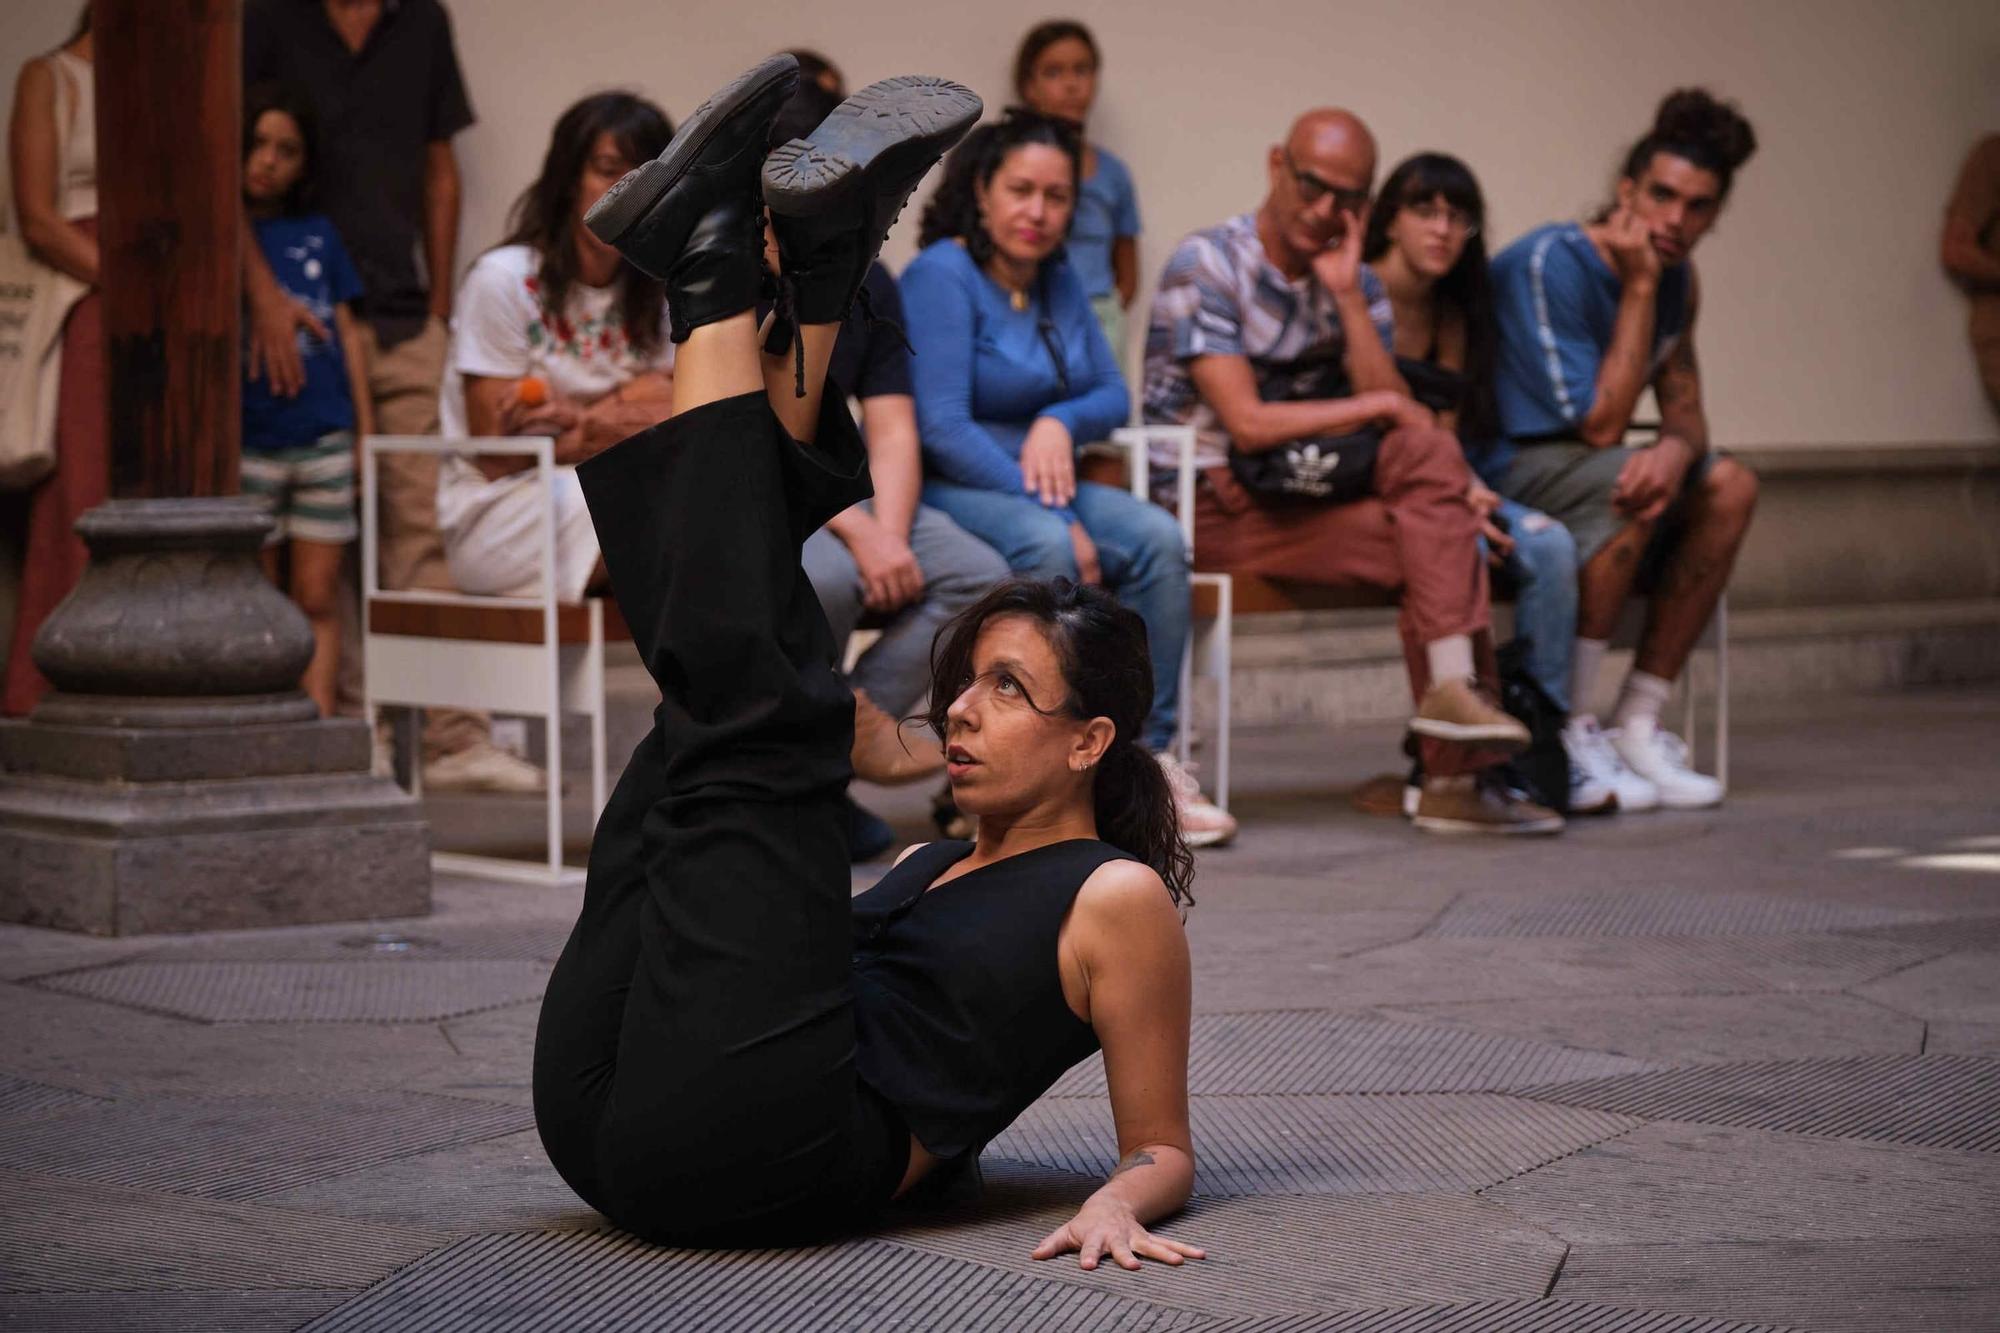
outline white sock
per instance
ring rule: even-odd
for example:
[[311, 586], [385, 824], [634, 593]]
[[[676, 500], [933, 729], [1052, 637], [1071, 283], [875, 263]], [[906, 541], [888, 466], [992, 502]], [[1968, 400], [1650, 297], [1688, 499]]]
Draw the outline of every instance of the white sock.
[[1475, 678], [1472, 644], [1469, 635], [1459, 634], [1445, 637], [1426, 644], [1426, 652], [1432, 684], [1453, 680], [1470, 681]]
[[1673, 682], [1635, 669], [1627, 678], [1613, 718], [1614, 727], [1625, 727], [1639, 721], [1657, 724], [1661, 712], [1673, 689]]
[[1578, 637], [1574, 642], [1570, 688], [1570, 704], [1573, 717], [1588, 717], [1592, 715], [1591, 697], [1602, 662], [1609, 645], [1607, 640]]

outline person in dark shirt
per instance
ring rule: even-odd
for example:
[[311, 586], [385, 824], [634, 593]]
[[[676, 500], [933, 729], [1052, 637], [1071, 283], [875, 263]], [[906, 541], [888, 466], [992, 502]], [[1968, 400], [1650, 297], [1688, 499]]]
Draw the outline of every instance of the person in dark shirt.
[[[880, 626], [881, 636], [857, 659], [849, 678], [858, 699], [853, 759], [858, 778], [898, 784], [937, 774], [945, 763], [937, 744], [905, 731], [898, 723], [928, 688], [931, 643], [945, 622], [1009, 574], [1001, 555], [936, 509], [918, 502], [923, 480], [908, 351], [900, 333], [902, 306], [895, 278], [877, 261], [863, 280], [863, 307], [851, 312], [835, 344], [828, 378], [858, 404], [875, 496], [835, 516], [805, 543], [801, 558], [839, 645], [865, 622]], [[773, 144], [809, 135], [841, 101], [817, 82], [805, 78], [773, 126]], [[887, 824], [858, 806], [851, 811], [851, 849], [859, 861], [881, 854], [894, 839]], [[774, 270], [783, 263], [774, 239], [766, 248]]]
[[[549, 981], [538, 1026], [533, 1077], [535, 1120], [551, 1163], [582, 1198], [622, 1228], [662, 1244], [753, 1247], [815, 1243], [877, 1223], [895, 1200], [972, 1173], [981, 1149], [1072, 1065], [1101, 1047], [1121, 1160], [1101, 1186], [1031, 1251], [1040, 1260], [1074, 1253], [1081, 1268], [1201, 1259], [1202, 1251], [1151, 1229], [1190, 1198], [1195, 1168], [1187, 1098], [1191, 965], [1180, 913], [1193, 874], [1166, 774], [1141, 741], [1153, 685], [1145, 622], [1106, 592], [1067, 581], [1011, 580], [954, 619], [935, 653], [928, 720], [950, 743], [958, 802], [979, 817], [978, 839], [918, 848], [856, 901], [840, 824], [852, 698], [833, 667], [834, 641], [798, 559], [807, 535], [869, 493], [865, 454], [846, 403], [825, 388], [833, 346], [888, 222], [924, 170], [978, 115], [978, 97], [947, 81], [908, 76], [864, 89], [813, 138], [762, 156], [770, 120], [799, 79], [789, 55], [742, 75], [694, 113], [666, 152], [620, 182], [592, 214], [592, 229], [666, 284], [678, 352], [673, 417], [579, 465], [618, 602], [663, 699], [598, 824], [579, 921]], [[787, 356], [761, 349], [755, 306], [764, 266], [755, 230], [760, 176], [785, 263]]]
[[[439, 432], [438, 397], [446, 360], [461, 189], [451, 138], [474, 122], [446, 11], [440, 0], [248, 0], [243, 23], [244, 83], [276, 82], [297, 92], [318, 124], [320, 199], [351, 253], [364, 290], [358, 306], [377, 431], [394, 435], [435, 435]], [[389, 453], [379, 458], [379, 577], [385, 589], [453, 590], [436, 515], [437, 456]], [[545, 778], [538, 768], [493, 745], [486, 716], [457, 710], [430, 710], [423, 735], [424, 785], [440, 790], [541, 791]], [[245, 279], [252, 330], [246, 369], [281, 398], [298, 392], [301, 383], [293, 333], [298, 326], [321, 338], [328, 334], [307, 310], [286, 296], [253, 246], [246, 246]], [[359, 659], [342, 662], [343, 702], [359, 694]], [[356, 592], [342, 594], [343, 613], [354, 610]]]

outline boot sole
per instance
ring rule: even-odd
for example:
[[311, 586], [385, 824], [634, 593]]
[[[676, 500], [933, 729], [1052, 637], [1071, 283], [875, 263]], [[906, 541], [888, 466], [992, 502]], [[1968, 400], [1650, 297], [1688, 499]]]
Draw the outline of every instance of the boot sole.
[[1418, 815], [1412, 821], [1413, 827], [1426, 832], [1459, 835], [1533, 836], [1558, 834], [1563, 831], [1565, 824], [1561, 817], [1522, 823], [1500, 825], [1473, 821]]
[[599, 240], [615, 247], [696, 163], [712, 137], [738, 110], [789, 82], [796, 84], [798, 73], [797, 61], [787, 54], [769, 58], [716, 92], [691, 115], [659, 157], [625, 174], [586, 213], [585, 224]]
[[943, 79], [924, 76], [900, 76], [869, 85], [847, 98], [806, 138], [792, 140], [772, 150], [764, 164], [762, 177], [765, 201], [774, 212], [796, 217], [816, 216], [845, 206], [861, 195], [871, 176], [908, 174], [913, 183], [978, 120], [984, 104], [971, 89]]
[[1526, 750], [1532, 743], [1532, 738], [1520, 733], [1510, 733], [1487, 726], [1459, 724], [1419, 717], [1412, 719], [1408, 725], [1410, 730], [1428, 738], [1452, 742], [1479, 745], [1510, 753]]

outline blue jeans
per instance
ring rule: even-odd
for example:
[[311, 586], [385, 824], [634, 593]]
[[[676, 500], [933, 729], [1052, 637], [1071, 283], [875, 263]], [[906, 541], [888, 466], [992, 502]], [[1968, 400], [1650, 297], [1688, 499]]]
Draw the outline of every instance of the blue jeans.
[[[1104, 582], [1119, 600], [1139, 614], [1147, 630], [1154, 680], [1154, 701], [1140, 741], [1154, 751], [1167, 749], [1177, 729], [1180, 666], [1189, 634], [1190, 608], [1189, 569], [1181, 528], [1167, 511], [1120, 488], [1081, 481], [1071, 507], [1096, 546]], [[1060, 575], [1076, 580], [1078, 573], [1067, 523], [1035, 498], [929, 480], [925, 485], [922, 500], [998, 551], [1014, 572], [1044, 579]]]
[[1515, 545], [1506, 568], [1516, 587], [1514, 633], [1531, 641], [1527, 662], [1529, 674], [1566, 714], [1569, 708], [1569, 685], [1578, 606], [1578, 562], [1575, 542], [1565, 525], [1516, 501], [1503, 499], [1497, 511]]

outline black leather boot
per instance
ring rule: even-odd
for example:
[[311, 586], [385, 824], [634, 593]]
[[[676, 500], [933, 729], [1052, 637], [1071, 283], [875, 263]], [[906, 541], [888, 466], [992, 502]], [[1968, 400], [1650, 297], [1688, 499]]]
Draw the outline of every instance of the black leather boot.
[[666, 283], [671, 341], [683, 342], [693, 329], [755, 308], [764, 276], [763, 204], [760, 176], [773, 118], [798, 86], [797, 60], [787, 54], [764, 61], [713, 95], [686, 120], [663, 154], [622, 177], [586, 214], [585, 225], [639, 268]]
[[762, 167], [763, 194], [780, 250], [780, 315], [796, 326], [837, 322], [845, 318], [874, 258], [920, 179], [977, 121], [984, 104], [969, 88], [941, 79], [924, 76], [901, 76], [870, 85], [847, 98], [810, 135], [773, 148]]

